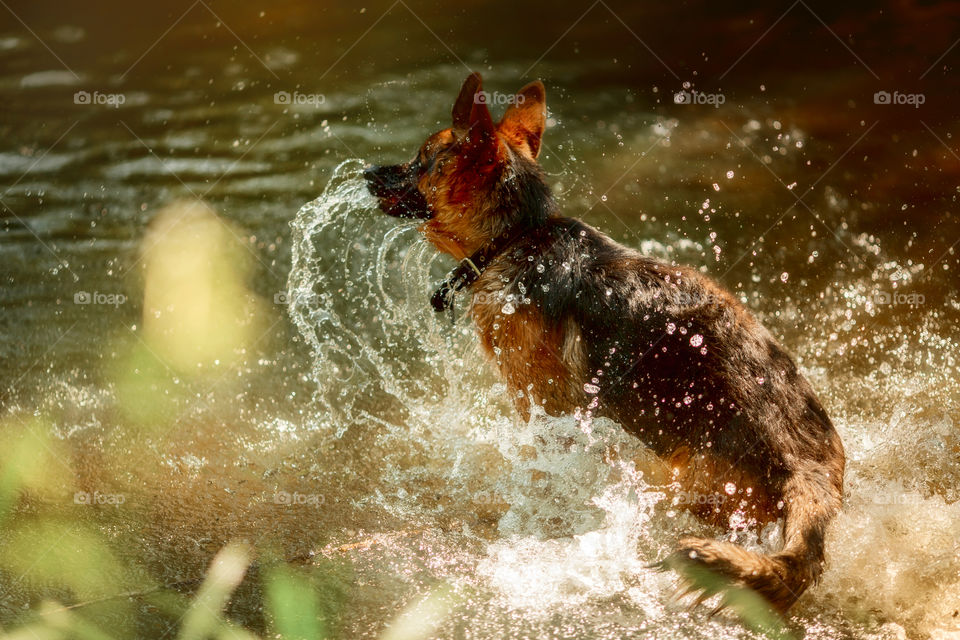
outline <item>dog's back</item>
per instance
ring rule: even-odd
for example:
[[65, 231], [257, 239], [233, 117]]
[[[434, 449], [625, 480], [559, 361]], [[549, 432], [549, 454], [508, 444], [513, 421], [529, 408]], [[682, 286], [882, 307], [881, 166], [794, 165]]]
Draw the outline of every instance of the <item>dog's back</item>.
[[[694, 269], [666, 264], [620, 245], [583, 222], [554, 217], [536, 233], [519, 239], [493, 262], [476, 285], [473, 315], [485, 346], [518, 396], [520, 409], [528, 412], [530, 403], [542, 404], [548, 413], [569, 413], [578, 408], [619, 421], [669, 464], [684, 494], [701, 498], [689, 501], [701, 517], [724, 526], [736, 511], [761, 524], [786, 516], [788, 546], [772, 561], [734, 546], [709, 540], [687, 539], [677, 560], [697, 560], [767, 595], [777, 607], [785, 610], [820, 573], [824, 525], [840, 506], [844, 460], [840, 440], [807, 381], [776, 341], [734, 297]], [[804, 566], [803, 574], [784, 568], [793, 561]]]

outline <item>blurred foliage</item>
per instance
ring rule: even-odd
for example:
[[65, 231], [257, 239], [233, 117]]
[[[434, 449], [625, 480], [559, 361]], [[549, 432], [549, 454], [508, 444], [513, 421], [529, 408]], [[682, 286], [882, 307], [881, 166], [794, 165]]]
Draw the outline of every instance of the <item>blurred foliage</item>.
[[699, 593], [694, 602], [699, 604], [714, 597], [720, 597], [715, 612], [725, 609], [734, 611], [746, 627], [763, 636], [777, 640], [795, 640], [796, 636], [787, 628], [780, 617], [760, 595], [750, 589], [733, 584], [729, 579], [697, 563], [671, 558], [665, 566], [678, 572], [686, 584], [688, 593]]
[[[35, 597], [28, 608], [14, 612], [0, 601], [0, 637], [36, 640], [71, 638], [98, 640], [151, 636], [168, 632], [183, 640], [258, 638], [228, 615], [241, 583], [253, 585], [254, 597], [261, 599], [267, 637], [300, 640], [340, 637], [340, 618], [351, 579], [345, 562], [313, 558], [306, 567], [284, 562], [274, 548], [256, 549], [245, 543], [231, 542], [216, 552], [203, 578], [164, 585], [146, 565], [124, 556], [124, 537], [113, 531], [112, 520], [139, 517], [133, 508], [118, 512], [127, 496], [78, 486], [80, 453], [56, 436], [56, 420], [39, 415], [11, 416], [0, 427], [0, 521], [3, 527], [3, 543], [0, 547], [0, 581], [6, 593], [16, 588]], [[150, 225], [141, 249], [143, 304], [142, 324], [135, 328], [135, 340], [115, 341], [120, 355], [106, 381], [116, 390], [121, 421], [157, 444], [177, 429], [192, 400], [216, 389], [230, 389], [233, 371], [246, 363], [276, 312], [252, 291], [250, 254], [243, 246], [240, 234], [202, 202], [178, 202], [159, 211]], [[430, 593], [386, 628], [384, 637], [393, 640], [424, 638], [450, 613], [449, 601]], [[115, 458], [124, 455], [101, 443], [96, 448], [94, 466], [107, 482], [112, 471], [130, 469]], [[158, 620], [168, 620], [168, 630], [157, 631]], [[75, 508], [91, 508], [78, 516]]]
[[267, 581], [267, 599], [268, 609], [271, 613], [271, 628], [278, 636], [291, 640], [306, 640], [329, 637], [327, 618], [321, 614], [313, 587], [309, 579], [286, 567], [276, 567], [270, 571]]
[[263, 333], [264, 303], [246, 286], [251, 274], [251, 255], [240, 243], [240, 234], [202, 202], [176, 203], [158, 212], [149, 227], [143, 242], [142, 259], [144, 277], [143, 292], [143, 324], [144, 342], [178, 374], [192, 376], [201, 375], [215, 363], [235, 364], [249, 346]]
[[150, 223], [141, 247], [142, 323], [137, 334], [138, 341], [128, 349], [113, 373], [122, 411], [132, 424], [159, 430], [176, 419], [176, 410], [191, 393], [190, 383], [200, 384], [206, 389], [230, 382], [230, 378], [223, 373], [243, 364], [256, 343], [263, 339], [271, 316], [270, 307], [254, 293], [248, 283], [252, 274], [251, 253], [243, 247], [241, 234], [202, 202], [178, 202], [161, 209]]

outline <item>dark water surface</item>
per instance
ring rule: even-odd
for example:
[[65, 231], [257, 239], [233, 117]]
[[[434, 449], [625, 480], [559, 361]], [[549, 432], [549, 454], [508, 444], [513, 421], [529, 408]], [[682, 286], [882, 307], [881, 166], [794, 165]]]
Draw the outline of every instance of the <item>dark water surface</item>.
[[[535, 77], [547, 84], [549, 119], [541, 160], [564, 211], [647, 253], [701, 267], [738, 294], [797, 358], [841, 432], [848, 452], [847, 504], [831, 530], [825, 579], [793, 609], [792, 631], [813, 638], [960, 638], [960, 390], [957, 349], [960, 338], [960, 152], [957, 117], [960, 9], [955, 4], [719, 3], [319, 3], [285, 0], [269, 4], [220, 2], [82, 3], [11, 2], [0, 8], [0, 273], [3, 463], [9, 468], [21, 442], [32, 442], [45, 478], [29, 482], [0, 533], [0, 626], [13, 626], [45, 597], [72, 604], [166, 583], [188, 594], [216, 551], [232, 539], [322, 570], [338, 637], [374, 637], [420, 595], [447, 590], [435, 637], [492, 638], [740, 637], [748, 633], [730, 616], [711, 619], [672, 600], [672, 579], [646, 569], [684, 532], [703, 528], [662, 499], [649, 457], [615, 425], [539, 417], [524, 425], [480, 355], [468, 324], [435, 317], [426, 300], [449, 265], [411, 230], [375, 213], [355, 174], [363, 162], [405, 161], [429, 133], [447, 126], [452, 100], [468, 71], [481, 71], [488, 91], [507, 95]], [[159, 637], [178, 621], [141, 597], [87, 606], [117, 636]], [[260, 632], [264, 626], [255, 570], [229, 611], [236, 620]], [[776, 531], [755, 532], [745, 524], [729, 533], [746, 544], [776, 545]], [[54, 577], [63, 566], [101, 578], [64, 584]], [[87, 540], [97, 540], [104, 555], [78, 561]], [[675, 94], [685, 90], [705, 104], [677, 104]]]

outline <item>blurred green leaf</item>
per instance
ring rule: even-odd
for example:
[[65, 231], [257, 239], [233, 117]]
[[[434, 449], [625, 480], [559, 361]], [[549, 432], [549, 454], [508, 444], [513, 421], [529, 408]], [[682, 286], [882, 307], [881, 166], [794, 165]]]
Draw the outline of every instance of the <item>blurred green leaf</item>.
[[220, 631], [223, 625], [222, 612], [233, 592], [243, 579], [250, 562], [250, 550], [245, 544], [231, 543], [218, 552], [211, 563], [207, 575], [184, 618], [179, 636], [180, 640], [202, 640], [211, 636]]
[[55, 602], [47, 602], [40, 606], [40, 615], [49, 630], [64, 632], [67, 637], [83, 640], [114, 640], [114, 636], [106, 633], [93, 624], [74, 612], [64, 608]]
[[225, 622], [217, 634], [218, 640], [259, 640], [258, 636], [241, 627]]
[[67, 637], [65, 633], [59, 630], [51, 628], [43, 623], [31, 623], [33, 624], [24, 625], [5, 633], [0, 637], [4, 640], [59, 640]]
[[381, 637], [382, 640], [425, 640], [434, 636], [444, 622], [457, 606], [458, 598], [453, 595], [451, 590], [447, 585], [435, 589], [425, 596], [415, 601], [403, 610], [389, 625]]
[[156, 429], [169, 426], [175, 418], [178, 399], [186, 394], [184, 388], [175, 382], [175, 376], [165, 363], [142, 342], [132, 345], [128, 354], [118, 363], [111, 375], [115, 382], [120, 408], [126, 419], [136, 425]]
[[50, 426], [45, 420], [31, 416], [26, 422], [20, 422], [17, 418], [9, 419], [0, 426], [0, 523], [9, 514], [25, 490], [52, 501], [66, 500], [73, 477], [69, 465], [70, 458], [62, 443], [50, 437]]
[[123, 564], [95, 531], [74, 521], [63, 521], [51, 518], [21, 523], [9, 533], [6, 543], [0, 550], [0, 565], [20, 580], [34, 585], [69, 589], [78, 600], [90, 600], [111, 596], [120, 591], [147, 589], [152, 586]]
[[794, 635], [786, 628], [782, 619], [771, 608], [764, 598], [750, 589], [734, 585], [725, 577], [700, 565], [689, 562], [679, 562], [672, 565], [690, 584], [708, 597], [719, 594], [721, 598], [721, 606], [728, 608], [737, 614], [745, 626], [758, 633], [777, 640], [794, 640]]
[[327, 625], [317, 606], [317, 596], [313, 584], [307, 579], [285, 566], [277, 566], [269, 572], [266, 581], [266, 598], [268, 610], [270, 614], [273, 631], [285, 640], [315, 640], [328, 638]]

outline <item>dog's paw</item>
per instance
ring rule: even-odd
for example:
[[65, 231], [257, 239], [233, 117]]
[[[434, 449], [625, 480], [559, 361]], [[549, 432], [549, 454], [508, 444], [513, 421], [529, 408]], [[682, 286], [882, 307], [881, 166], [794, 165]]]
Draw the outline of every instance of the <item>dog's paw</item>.
[[728, 554], [728, 543], [697, 538], [683, 538], [680, 542], [677, 549], [662, 560], [648, 566], [661, 572], [672, 571], [678, 576], [678, 582], [672, 598], [678, 602], [690, 599], [688, 610], [694, 610], [715, 597], [714, 606], [707, 615], [712, 617], [728, 609], [750, 628], [774, 637], [789, 638], [791, 634], [768, 601], [744, 581], [730, 574], [732, 569], [738, 565], [738, 554], [751, 552], [734, 548], [734, 555]]
[[[718, 595], [722, 596], [734, 588], [732, 581], [698, 563], [689, 550], [685, 549], [679, 549], [650, 567], [662, 572], [672, 571], [678, 576], [677, 585], [671, 596], [674, 601], [681, 602], [692, 596], [688, 608], [692, 610], [698, 607], [708, 600]], [[720, 601], [710, 614], [714, 615], [729, 605], [722, 597]]]

